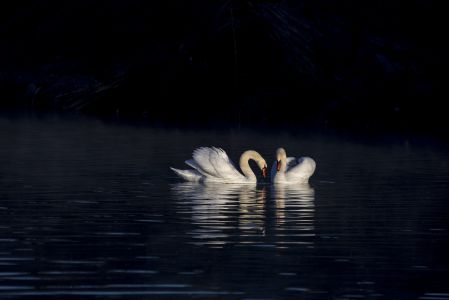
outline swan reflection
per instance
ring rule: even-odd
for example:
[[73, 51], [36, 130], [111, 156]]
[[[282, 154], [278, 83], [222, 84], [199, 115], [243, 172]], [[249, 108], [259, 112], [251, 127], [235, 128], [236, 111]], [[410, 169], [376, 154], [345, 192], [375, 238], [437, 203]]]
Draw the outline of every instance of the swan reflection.
[[275, 201], [275, 215], [277, 236], [282, 238], [277, 240], [279, 244], [300, 244], [313, 245], [313, 239], [315, 235], [314, 219], [315, 215], [315, 193], [308, 183], [303, 184], [276, 184], [272, 186], [272, 197]]
[[266, 187], [258, 187], [254, 185], [242, 184], [227, 184], [181, 183], [173, 186], [172, 189], [179, 205], [179, 211], [188, 214], [195, 228], [188, 233], [195, 239], [199, 241], [195, 244], [204, 244], [217, 246], [221, 246], [229, 242], [238, 242], [242, 240], [241, 237], [247, 237], [253, 235], [262, 235], [264, 231], [264, 226], [265, 204], [267, 196]]
[[273, 245], [285, 247], [291, 244], [305, 244], [309, 245], [314, 234], [314, 191], [308, 184], [296, 185], [259, 186], [244, 184], [208, 184], [187, 182], [173, 185], [172, 191], [177, 201], [178, 211], [183, 218], [187, 218], [192, 226], [186, 230], [196, 245], [205, 245], [213, 247], [222, 247], [226, 244], [238, 244]]

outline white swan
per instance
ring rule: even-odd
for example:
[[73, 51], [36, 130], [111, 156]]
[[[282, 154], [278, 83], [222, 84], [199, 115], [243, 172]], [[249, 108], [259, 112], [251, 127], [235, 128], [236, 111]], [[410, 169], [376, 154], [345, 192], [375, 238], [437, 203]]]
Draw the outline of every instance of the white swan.
[[181, 170], [170, 167], [176, 174], [187, 181], [202, 182], [240, 183], [256, 183], [257, 179], [249, 164], [250, 159], [254, 160], [262, 171], [262, 176], [266, 178], [267, 172], [267, 166], [266, 162], [260, 154], [253, 150], [245, 151], [240, 158], [240, 168], [243, 174], [238, 171], [223, 149], [214, 147], [201, 147], [193, 151], [193, 158], [184, 162], [194, 169], [188, 170]]
[[277, 183], [308, 183], [309, 178], [313, 175], [316, 167], [316, 163], [312, 158], [308, 157], [302, 157], [298, 158], [292, 157], [287, 157], [285, 149], [279, 147], [276, 152], [276, 159], [271, 170], [271, 182], [276, 184]]

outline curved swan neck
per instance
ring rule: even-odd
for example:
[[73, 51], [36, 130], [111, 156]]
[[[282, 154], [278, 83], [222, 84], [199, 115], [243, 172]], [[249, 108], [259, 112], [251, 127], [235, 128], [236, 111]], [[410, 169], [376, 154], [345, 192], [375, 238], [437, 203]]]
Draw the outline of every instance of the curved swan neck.
[[285, 173], [287, 164], [287, 156], [285, 152], [286, 151], [283, 151], [279, 153], [279, 155], [280, 167], [279, 172], [281, 172]]
[[257, 152], [253, 150], [248, 150], [243, 153], [240, 158], [239, 164], [242, 172], [245, 176], [246, 178], [251, 179], [256, 179], [256, 176], [249, 165], [249, 160], [253, 160], [257, 162], [259, 166], [263, 160], [264, 162], [264, 160], [261, 155]]

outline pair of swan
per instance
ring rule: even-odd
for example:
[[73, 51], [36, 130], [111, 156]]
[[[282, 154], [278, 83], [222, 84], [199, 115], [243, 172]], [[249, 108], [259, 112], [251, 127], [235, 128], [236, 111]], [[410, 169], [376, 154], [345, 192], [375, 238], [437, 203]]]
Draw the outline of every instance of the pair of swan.
[[[251, 150], [247, 150], [241, 155], [239, 163], [242, 174], [238, 171], [223, 149], [214, 147], [202, 147], [194, 150], [192, 159], [185, 161], [185, 163], [194, 169], [182, 170], [171, 168], [178, 176], [188, 181], [198, 182], [237, 183], [257, 183], [257, 178], [249, 165], [249, 160], [254, 160], [260, 169], [263, 177], [267, 177], [267, 164], [265, 160], [257, 151]], [[271, 181], [274, 183], [308, 183], [309, 178], [313, 175], [316, 165], [315, 161], [309, 157], [303, 157], [297, 158], [291, 157], [287, 157], [285, 149], [279, 147], [276, 152], [276, 160], [271, 169]]]

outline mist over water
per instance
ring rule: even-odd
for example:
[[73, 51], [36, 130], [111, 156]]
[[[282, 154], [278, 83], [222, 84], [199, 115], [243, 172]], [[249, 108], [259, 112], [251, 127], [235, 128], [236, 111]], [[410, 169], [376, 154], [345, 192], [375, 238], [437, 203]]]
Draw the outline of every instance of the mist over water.
[[[172, 130], [107, 123], [83, 119], [49, 118], [0, 118], [0, 299], [161, 298], [248, 299], [449, 299], [449, 224], [447, 220], [449, 185], [449, 158], [447, 148], [411, 141], [386, 141], [366, 143], [331, 135], [279, 134], [252, 131]], [[317, 161], [317, 169], [307, 186], [272, 186], [262, 179], [256, 186], [240, 185], [206, 185], [183, 183], [168, 167], [189, 168], [183, 164], [197, 146], [213, 146], [223, 147], [235, 163], [244, 150], [253, 149], [261, 152], [271, 168], [277, 146], [283, 146], [291, 156], [310, 156]]]

